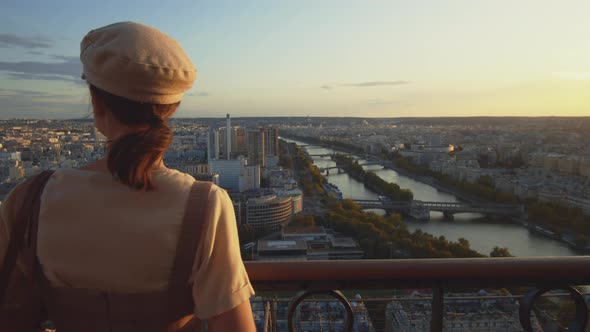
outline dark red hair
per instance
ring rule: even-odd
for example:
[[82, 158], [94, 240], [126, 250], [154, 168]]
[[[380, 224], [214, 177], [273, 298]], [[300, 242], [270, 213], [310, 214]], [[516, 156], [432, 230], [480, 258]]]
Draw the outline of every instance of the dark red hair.
[[153, 190], [152, 177], [152, 171], [155, 164], [161, 159], [171, 143], [173, 134], [166, 121], [175, 111], [180, 103], [168, 104], [158, 104], [142, 103], [111, 94], [90, 84], [90, 91], [105, 107], [108, 112], [112, 113], [117, 120], [126, 125], [149, 125], [147, 129], [122, 136], [113, 141], [107, 142], [108, 153], [107, 158], [107, 166], [112, 175], [120, 182], [142, 191]]

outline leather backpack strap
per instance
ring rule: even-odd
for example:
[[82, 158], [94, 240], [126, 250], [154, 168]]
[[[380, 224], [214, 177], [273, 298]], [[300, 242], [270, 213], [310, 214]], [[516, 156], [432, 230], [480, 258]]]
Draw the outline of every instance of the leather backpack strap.
[[23, 203], [18, 208], [17, 219], [11, 230], [8, 246], [3, 263], [0, 269], [0, 303], [3, 303], [9, 283], [12, 272], [15, 267], [18, 256], [21, 250], [25, 253], [26, 265], [30, 270], [26, 272], [31, 273], [31, 278], [33, 278], [33, 271], [36, 260], [36, 247], [38, 218], [41, 196], [45, 186], [54, 171], [44, 171], [23, 184], [27, 187], [23, 192], [25, 196], [16, 202]]
[[171, 320], [175, 320], [193, 312], [185, 313], [187, 303], [193, 304], [192, 294], [189, 282], [193, 267], [198, 246], [201, 241], [203, 230], [207, 222], [208, 212], [209, 195], [213, 184], [210, 182], [204, 182], [196, 181], [192, 186], [187, 203], [177, 246], [175, 259], [170, 276], [168, 289], [169, 303], [168, 307]]
[[27, 266], [31, 268], [34, 278], [38, 278], [39, 274], [43, 275], [37, 254], [38, 235], [39, 217], [41, 201], [41, 197], [46, 184], [54, 171], [46, 171], [42, 173], [42, 186], [38, 188], [36, 198], [33, 204], [30, 216], [29, 226], [26, 238], [26, 243], [25, 243]]

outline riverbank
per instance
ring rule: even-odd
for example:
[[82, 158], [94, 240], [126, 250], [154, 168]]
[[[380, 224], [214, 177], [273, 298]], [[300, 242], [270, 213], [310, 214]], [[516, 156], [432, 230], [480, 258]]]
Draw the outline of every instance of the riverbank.
[[[514, 218], [507, 220], [500, 221], [491, 219], [481, 219], [476, 216], [468, 220], [475, 225], [472, 227], [463, 222], [451, 227], [452, 223], [444, 223], [449, 226], [441, 229], [437, 222], [423, 223], [419, 227], [417, 223], [413, 222], [414, 226], [426, 229], [430, 229], [437, 234], [447, 234], [461, 234], [461, 228], [466, 232], [470, 232], [466, 229], [478, 228], [477, 224], [499, 225], [498, 226], [511, 224], [520, 228], [532, 236], [526, 241], [537, 241], [532, 239], [539, 237], [545, 238], [549, 241], [554, 241], [565, 247], [569, 248], [571, 255], [589, 253], [586, 248], [575, 244], [575, 237], [567, 232], [560, 233], [558, 238], [546, 232], [538, 232], [532, 229], [532, 227], [539, 224], [526, 220]], [[438, 182], [437, 180], [424, 175], [414, 174], [405, 170], [390, 164], [389, 160], [383, 163], [383, 158], [379, 158], [384, 169], [383, 172], [391, 172], [396, 173], [415, 182], [429, 187], [446, 195], [452, 195], [461, 200], [465, 201], [486, 202], [482, 199], [475, 199], [470, 195], [461, 193]], [[304, 140], [298, 139], [298, 141], [315, 146], [319, 148], [331, 148], [315, 142], [309, 143]], [[554, 248], [555, 251], [549, 251], [545, 255], [564, 255], [561, 252], [562, 249]], [[511, 235], [507, 238], [513, 238], [512, 234], [521, 234], [520, 238], [526, 235], [512, 231]], [[529, 253], [517, 255], [538, 255], [529, 250]], [[481, 232], [489, 232], [489, 227], [482, 227], [488, 231]], [[350, 151], [344, 151], [347, 153], [358, 154]], [[487, 241], [484, 235], [481, 241]], [[515, 235], [514, 241], [519, 241]], [[475, 235], [478, 239], [481, 235]], [[502, 237], [506, 237], [505, 235], [497, 235]], [[447, 232], [447, 227], [450, 227]], [[360, 155], [362, 159], [363, 154]], [[523, 246], [519, 244], [518, 246]]]
[[[356, 239], [366, 258], [371, 259], [414, 258], [451, 258], [484, 257], [486, 256], [470, 248], [468, 240], [460, 239], [456, 242], [446, 240], [421, 231], [410, 232], [405, 224], [397, 214], [382, 216], [366, 212], [351, 199], [338, 200], [334, 199], [320, 199], [325, 213], [313, 216], [307, 215], [311, 224], [318, 224], [329, 228], [336, 232]], [[302, 153], [300, 148], [296, 144], [292, 144], [294, 155], [298, 160], [293, 161], [295, 174], [305, 175], [304, 181], [312, 181], [314, 185], [309, 187], [310, 192], [304, 194], [304, 199], [309, 198], [317, 200], [320, 196], [324, 197], [324, 192], [317, 191], [330, 185], [320, 188], [319, 185], [328, 183], [321, 174], [322, 179], [309, 178], [310, 174], [317, 175], [317, 167], [312, 165], [312, 161], [307, 153]]]
[[[431, 177], [422, 175], [418, 175], [396, 166], [395, 163], [388, 160], [384, 160], [381, 156], [373, 155], [371, 156], [378, 159], [382, 166], [392, 170], [404, 176], [433, 187], [442, 192], [454, 195], [459, 199], [466, 202], [485, 202], [485, 200], [456, 190], [456, 189], [448, 187]], [[336, 151], [352, 155], [361, 153], [356, 151], [347, 150], [341, 147], [305, 139], [306, 138], [298, 137], [286, 137], [284, 138], [300, 141], [310, 145], [313, 145], [332, 149]]]
[[373, 172], [367, 171], [353, 158], [347, 155], [337, 154], [332, 158], [336, 163], [337, 166], [341, 167], [352, 177], [358, 181], [363, 183], [367, 188], [374, 192], [384, 196], [394, 201], [411, 201], [413, 198], [413, 193], [409, 190], [400, 188], [399, 184], [387, 182]]
[[[573, 231], [564, 229], [560, 232], [554, 231], [539, 223], [527, 219], [513, 217], [509, 219], [499, 219], [487, 217], [477, 218], [472, 221], [501, 224], [504, 223], [514, 223], [526, 228], [531, 233], [537, 234], [552, 240], [566, 244], [569, 248], [579, 254], [586, 254], [590, 253], [590, 247], [587, 243], [581, 244], [576, 242], [577, 234]], [[441, 183], [438, 179], [428, 176], [415, 174], [405, 169], [398, 167], [393, 162], [391, 169], [398, 173], [411, 178], [422, 183], [430, 185], [438, 190], [452, 194], [461, 199], [474, 202], [489, 202], [491, 201], [465, 193], [449, 187]]]
[[[382, 167], [390, 169], [402, 175], [412, 179], [419, 182], [426, 184], [433, 187], [442, 192], [454, 195], [455, 196], [462, 201], [473, 203], [481, 203], [486, 201], [480, 198], [461, 192], [460, 192], [441, 183], [438, 180], [428, 176], [418, 175], [410, 172], [402, 168], [395, 166], [395, 162], [390, 165], [385, 165]], [[379, 158], [380, 162], [384, 163], [383, 159]]]

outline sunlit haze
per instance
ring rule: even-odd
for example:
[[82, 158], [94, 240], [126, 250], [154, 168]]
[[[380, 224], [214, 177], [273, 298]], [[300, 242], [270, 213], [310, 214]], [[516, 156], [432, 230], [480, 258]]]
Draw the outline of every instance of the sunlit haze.
[[154, 26], [180, 41], [198, 69], [197, 83], [183, 99], [180, 117], [221, 117], [228, 113], [235, 117], [250, 116], [359, 116], [367, 117], [492, 116], [590, 116], [590, 19], [590, 1], [343, 1], [185, 1], [173, 4], [160, 1], [109, 1], [11, 1], [0, 5], [0, 118], [80, 118], [90, 113], [88, 90], [80, 79], [79, 42], [89, 30], [115, 22], [131, 20]]

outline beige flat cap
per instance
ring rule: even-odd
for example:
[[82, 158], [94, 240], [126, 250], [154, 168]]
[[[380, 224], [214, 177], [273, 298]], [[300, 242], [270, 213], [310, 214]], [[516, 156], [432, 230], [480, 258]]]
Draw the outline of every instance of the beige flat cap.
[[136, 101], [158, 104], [171, 104], [180, 101], [184, 92], [190, 89], [196, 77], [196, 69], [190, 59], [176, 40], [153, 27], [133, 22], [119, 22], [89, 32], [82, 40], [80, 57], [83, 64], [83, 78], [88, 82], [107, 92]]

